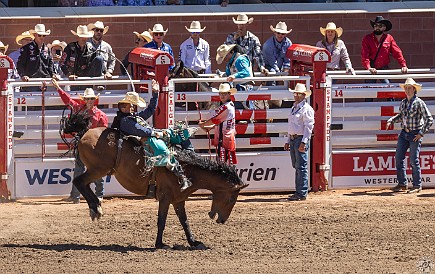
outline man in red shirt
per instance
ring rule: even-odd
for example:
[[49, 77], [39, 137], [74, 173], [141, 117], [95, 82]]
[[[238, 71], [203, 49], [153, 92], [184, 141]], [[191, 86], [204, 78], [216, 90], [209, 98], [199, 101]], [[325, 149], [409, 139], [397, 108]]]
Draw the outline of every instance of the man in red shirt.
[[[402, 73], [407, 73], [408, 68], [407, 67], [406, 62], [401, 50], [393, 38], [390, 34], [385, 33], [392, 29], [392, 23], [388, 20], [383, 18], [383, 16], [377, 16], [375, 21], [370, 21], [374, 31], [363, 38], [361, 52], [361, 61], [364, 68], [370, 71], [371, 74], [377, 74], [377, 70], [389, 69], [390, 58], [390, 54], [397, 60], [401, 67]], [[380, 82], [389, 83], [389, 79], [384, 79]], [[368, 83], [375, 83], [377, 80], [367, 80]]]

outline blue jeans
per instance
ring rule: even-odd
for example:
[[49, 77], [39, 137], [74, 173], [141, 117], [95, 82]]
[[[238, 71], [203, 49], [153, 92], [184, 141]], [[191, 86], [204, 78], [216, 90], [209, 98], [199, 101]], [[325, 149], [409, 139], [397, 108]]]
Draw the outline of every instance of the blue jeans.
[[418, 130], [412, 131], [408, 133], [402, 130], [398, 138], [395, 159], [396, 165], [396, 169], [397, 177], [399, 185], [407, 185], [406, 174], [405, 159], [405, 155], [409, 147], [410, 150], [409, 159], [409, 163], [412, 169], [412, 175], [413, 187], [419, 188], [422, 186], [421, 175], [421, 170], [419, 160], [420, 149], [421, 149], [422, 138], [416, 142], [413, 141], [414, 137], [418, 134]]
[[292, 163], [293, 168], [295, 168], [295, 178], [296, 194], [302, 197], [307, 197], [308, 193], [308, 158], [309, 144], [306, 144], [306, 148], [304, 152], [299, 152], [299, 147], [302, 140], [302, 136], [297, 136], [294, 140], [290, 140], [289, 146]]
[[[77, 155], [75, 163], [74, 172], [73, 177], [75, 178], [79, 176], [85, 172], [85, 167]], [[104, 185], [103, 180], [102, 178], [92, 183], [95, 183], [95, 194], [98, 198], [103, 197], [104, 189]], [[70, 197], [75, 198], [80, 198], [80, 193], [78, 189], [76, 188], [74, 184], [72, 184], [72, 189], [70, 193]]]

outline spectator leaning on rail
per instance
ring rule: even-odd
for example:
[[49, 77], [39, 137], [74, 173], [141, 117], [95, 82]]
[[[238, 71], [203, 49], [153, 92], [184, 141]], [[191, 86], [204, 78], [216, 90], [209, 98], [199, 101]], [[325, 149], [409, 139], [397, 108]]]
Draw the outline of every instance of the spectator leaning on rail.
[[395, 192], [407, 191], [408, 185], [406, 176], [405, 155], [409, 147], [410, 150], [409, 157], [409, 163], [412, 169], [412, 187], [407, 193], [415, 193], [420, 192], [422, 188], [421, 171], [419, 160], [420, 149], [424, 134], [427, 133], [433, 122], [433, 117], [423, 100], [416, 96], [423, 86], [415, 82], [412, 78], [408, 78], [404, 84], [400, 84], [406, 95], [406, 99], [403, 99], [399, 107], [399, 113], [387, 120], [386, 129], [388, 130], [391, 124], [394, 123], [400, 122], [402, 129], [398, 137], [395, 159], [396, 170], [398, 183], [398, 185], [391, 189]]
[[241, 46], [252, 63], [256, 63], [258, 67], [258, 70], [267, 75], [268, 71], [265, 67], [263, 56], [261, 49], [261, 44], [257, 36], [247, 30], [247, 25], [251, 24], [254, 20], [252, 17], [248, 19], [248, 16], [245, 14], [239, 14], [235, 20], [233, 17], [233, 21], [237, 26], [238, 30], [228, 35], [225, 44], [236, 44]]
[[293, 168], [295, 169], [295, 182], [296, 192], [287, 199], [293, 201], [306, 200], [308, 193], [308, 164], [309, 146], [314, 124], [314, 110], [305, 99], [311, 95], [311, 91], [306, 89], [305, 84], [297, 83], [293, 92], [294, 98], [295, 100], [288, 119], [288, 141], [284, 144], [284, 149], [290, 152], [291, 159]]
[[235, 126], [235, 109], [234, 104], [231, 100], [231, 96], [237, 92], [235, 88], [231, 88], [230, 83], [223, 83], [219, 85], [219, 90], [213, 89], [213, 92], [219, 92], [221, 103], [220, 107], [216, 110], [214, 116], [204, 122], [200, 122], [199, 126], [204, 129], [208, 130], [214, 126], [214, 144], [216, 147], [216, 155], [217, 161], [226, 162], [231, 165], [237, 164], [236, 151], [236, 144], [235, 137], [236, 133]]
[[18, 63], [18, 59], [20, 55], [20, 48], [24, 46], [33, 41], [34, 37], [35, 36], [28, 31], [25, 31], [16, 37], [16, 40], [15, 40], [18, 46], [20, 46], [21, 47], [9, 54], [9, 57], [14, 61], [14, 65]]
[[[83, 96], [80, 96], [80, 101], [78, 102], [72, 99], [69, 93], [65, 92], [59, 85], [55, 79], [52, 79], [52, 85], [56, 88], [58, 92], [60, 97], [65, 105], [71, 105], [74, 112], [84, 111], [90, 119], [90, 124], [89, 128], [104, 127], [108, 127], [108, 119], [105, 113], [97, 107], [96, 102], [98, 95], [95, 95], [93, 88], [86, 88], [84, 92]], [[68, 198], [63, 199], [63, 201], [78, 203], [80, 202], [80, 193], [74, 185], [72, 185], [72, 189]], [[81, 161], [77, 151], [74, 172], [74, 178], [75, 178], [84, 173], [85, 169], [84, 165]], [[102, 178], [95, 181], [95, 193], [101, 202], [102, 198], [103, 200], [104, 188], [103, 179]]]
[[[135, 37], [134, 41], [135, 45], [135, 48], [139, 47], [143, 47], [144, 45], [152, 40], [152, 38], [151, 34], [147, 31], [145, 31], [141, 33], [134, 31]], [[129, 54], [131, 53], [131, 49], [123, 59], [121, 69], [120, 67], [121, 72], [121, 75], [127, 75], [127, 70], [129, 65], [131, 64], [128, 59], [129, 59]], [[132, 66], [130, 75], [133, 76], [133, 68]]]
[[115, 67], [115, 62], [116, 58], [113, 52], [111, 45], [104, 41], [103, 37], [107, 32], [109, 28], [108, 26], [104, 26], [103, 22], [99, 21], [87, 25], [88, 31], [93, 31], [93, 37], [88, 40], [93, 47], [93, 49], [96, 53], [96, 57], [94, 58], [102, 62], [102, 70], [100, 76], [103, 75], [105, 79], [112, 79], [112, 75]]
[[[370, 21], [371, 25], [374, 30], [373, 33], [367, 35], [362, 39], [361, 57], [361, 61], [364, 68], [370, 71], [371, 74], [377, 74], [377, 70], [382, 70], [389, 69], [390, 58], [390, 54], [396, 59], [401, 66], [402, 73], [407, 73], [408, 69], [401, 50], [394, 39], [390, 34], [385, 33], [392, 29], [392, 24], [389, 20], [385, 19], [381, 16], [377, 16], [374, 21]], [[366, 80], [367, 83], [375, 83], [376, 79], [372, 80]], [[389, 83], [389, 79], [383, 79], [382, 82]]]
[[355, 73], [346, 47], [344, 43], [340, 38], [344, 30], [341, 27], [337, 28], [335, 23], [329, 22], [325, 28], [320, 27], [320, 31], [323, 36], [322, 40], [317, 42], [316, 47], [324, 48], [330, 52], [331, 56], [331, 62], [327, 63], [327, 70], [340, 70], [340, 59], [345, 64], [346, 72], [350, 73], [354, 75]]
[[[164, 30], [163, 26], [160, 24], [155, 24], [152, 30], [148, 29], [149, 33], [152, 35], [153, 39], [152, 41], [144, 45], [145, 48], [149, 48], [156, 49], [167, 52], [172, 56], [174, 60], [175, 60], [172, 48], [170, 45], [164, 42], [163, 41], [168, 29]], [[170, 70], [175, 66], [170, 66], [169, 69]]]
[[53, 65], [54, 73], [58, 75], [63, 78], [65, 76], [62, 70], [61, 69], [61, 59], [63, 55], [64, 50], [67, 45], [67, 43], [63, 41], [62, 42], [58, 40], [54, 40], [52, 43], [47, 45], [51, 52], [52, 57], [53, 61]]
[[211, 74], [210, 50], [208, 42], [201, 38], [200, 35], [206, 27], [202, 28], [199, 21], [192, 21], [189, 28], [185, 26], [186, 30], [190, 32], [191, 37], [186, 40], [182, 43], [180, 47], [180, 51], [179, 60], [183, 62], [185, 67], [187, 67], [195, 71], [200, 74]]

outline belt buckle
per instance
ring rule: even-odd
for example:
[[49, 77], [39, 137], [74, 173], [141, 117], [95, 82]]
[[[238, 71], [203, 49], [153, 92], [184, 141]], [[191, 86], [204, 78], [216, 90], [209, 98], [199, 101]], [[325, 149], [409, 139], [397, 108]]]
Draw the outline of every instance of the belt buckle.
[[291, 134], [290, 137], [291, 140], [295, 140], [295, 139], [297, 135], [298, 134]]
[[405, 130], [405, 132], [409, 133], [411, 131], [407, 128], [403, 129]]

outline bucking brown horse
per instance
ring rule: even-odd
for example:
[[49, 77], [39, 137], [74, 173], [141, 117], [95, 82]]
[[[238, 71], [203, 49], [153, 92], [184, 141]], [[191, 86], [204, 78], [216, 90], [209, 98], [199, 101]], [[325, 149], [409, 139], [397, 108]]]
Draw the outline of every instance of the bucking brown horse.
[[192, 182], [192, 186], [181, 192], [177, 177], [165, 167], [154, 167], [155, 174], [144, 172], [146, 160], [141, 145], [128, 140], [123, 142], [119, 150], [118, 146], [119, 132], [109, 128], [94, 128], [86, 132], [78, 143], [78, 149], [81, 161], [86, 165], [87, 171], [73, 180], [74, 184], [86, 200], [89, 207], [92, 220], [100, 218], [103, 214], [101, 203], [89, 186], [91, 182], [112, 173], [123, 187], [133, 193], [146, 196], [150, 180], [156, 180], [156, 198], [159, 202], [158, 217], [158, 229], [155, 248], [169, 248], [163, 242], [163, 234], [170, 205], [172, 204], [185, 233], [190, 246], [198, 248], [206, 247], [200, 242], [195, 240], [189, 226], [185, 209], [185, 202], [189, 195], [199, 189], [211, 190], [213, 199], [209, 215], [213, 220], [217, 214], [216, 222], [223, 224], [229, 217], [238, 197], [240, 190], [247, 186], [242, 181], [237, 174], [235, 168], [223, 163], [218, 163], [201, 157], [191, 151], [178, 151], [176, 157], [183, 167], [186, 175]]

